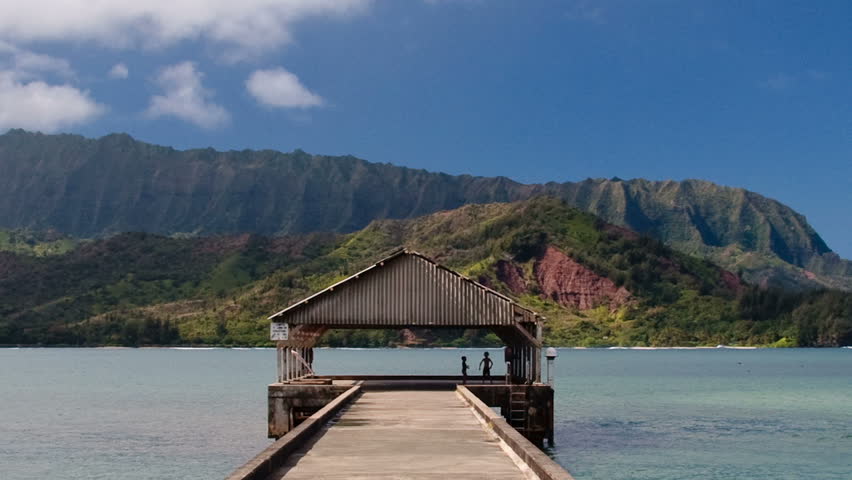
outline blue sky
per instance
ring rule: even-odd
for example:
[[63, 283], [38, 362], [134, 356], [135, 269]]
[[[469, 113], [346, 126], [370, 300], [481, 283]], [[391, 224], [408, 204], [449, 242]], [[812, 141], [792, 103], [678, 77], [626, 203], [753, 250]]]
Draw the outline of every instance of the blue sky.
[[502, 175], [524, 182], [565, 181], [596, 177], [668, 179], [700, 178], [750, 189], [784, 202], [804, 214], [837, 253], [852, 257], [852, 1], [649, 1], [321, 0], [153, 0], [137, 3], [33, 0], [0, 4], [0, 130], [13, 127], [98, 136], [121, 130], [145, 141], [179, 147], [302, 149], [321, 154], [351, 154], [369, 160], [457, 174]]

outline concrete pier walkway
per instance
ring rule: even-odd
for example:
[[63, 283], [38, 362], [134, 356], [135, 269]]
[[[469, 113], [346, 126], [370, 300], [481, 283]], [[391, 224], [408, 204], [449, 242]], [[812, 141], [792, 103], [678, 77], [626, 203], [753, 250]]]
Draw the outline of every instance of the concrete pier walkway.
[[289, 456], [287, 463], [268, 478], [273, 479], [444, 479], [454, 478], [477, 479], [520, 479], [529, 478], [501, 447], [500, 442], [494, 434], [487, 431], [471, 409], [452, 391], [398, 391], [367, 391], [296, 452]]

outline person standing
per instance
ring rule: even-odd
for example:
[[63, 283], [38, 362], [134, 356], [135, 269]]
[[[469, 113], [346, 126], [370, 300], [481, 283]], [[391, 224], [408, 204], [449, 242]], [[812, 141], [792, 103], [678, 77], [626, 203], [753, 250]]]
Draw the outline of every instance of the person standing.
[[493, 365], [493, 361], [489, 357], [489, 353], [485, 351], [483, 358], [479, 364], [479, 368], [482, 372], [483, 382], [487, 380], [491, 383], [493, 383], [490, 373]]
[[462, 363], [462, 369], [463, 385], [466, 385], [467, 381], [467, 372], [469, 368], [468, 364], [466, 363], [467, 359], [465, 355], [461, 357]]

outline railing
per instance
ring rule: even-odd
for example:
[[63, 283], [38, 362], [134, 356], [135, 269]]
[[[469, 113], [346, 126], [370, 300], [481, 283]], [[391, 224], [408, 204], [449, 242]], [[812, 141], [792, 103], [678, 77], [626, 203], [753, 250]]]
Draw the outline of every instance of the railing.
[[285, 383], [315, 375], [312, 366], [312, 349], [306, 348], [281, 347], [277, 349], [278, 383]]
[[273, 443], [254, 458], [231, 474], [226, 480], [263, 480], [283, 465], [291, 454], [301, 447], [325, 425], [337, 412], [357, 398], [361, 390], [361, 386], [353, 386], [311, 416], [285, 435]]
[[507, 422], [505, 418], [495, 412], [466, 386], [458, 385], [457, 391], [461, 397], [476, 413], [495, 434], [538, 476], [542, 480], [574, 480], [572, 476], [562, 467], [537, 447]]

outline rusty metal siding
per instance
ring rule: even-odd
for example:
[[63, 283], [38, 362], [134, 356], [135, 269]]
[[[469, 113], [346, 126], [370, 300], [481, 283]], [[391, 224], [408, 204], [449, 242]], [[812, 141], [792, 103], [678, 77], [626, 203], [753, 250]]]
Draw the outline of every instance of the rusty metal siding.
[[367, 327], [408, 326], [437, 326], [464, 327], [512, 325], [526, 316], [515, 316], [518, 309], [526, 310], [507, 298], [419, 255], [405, 252], [391, 257], [273, 316], [275, 320], [294, 324]]

